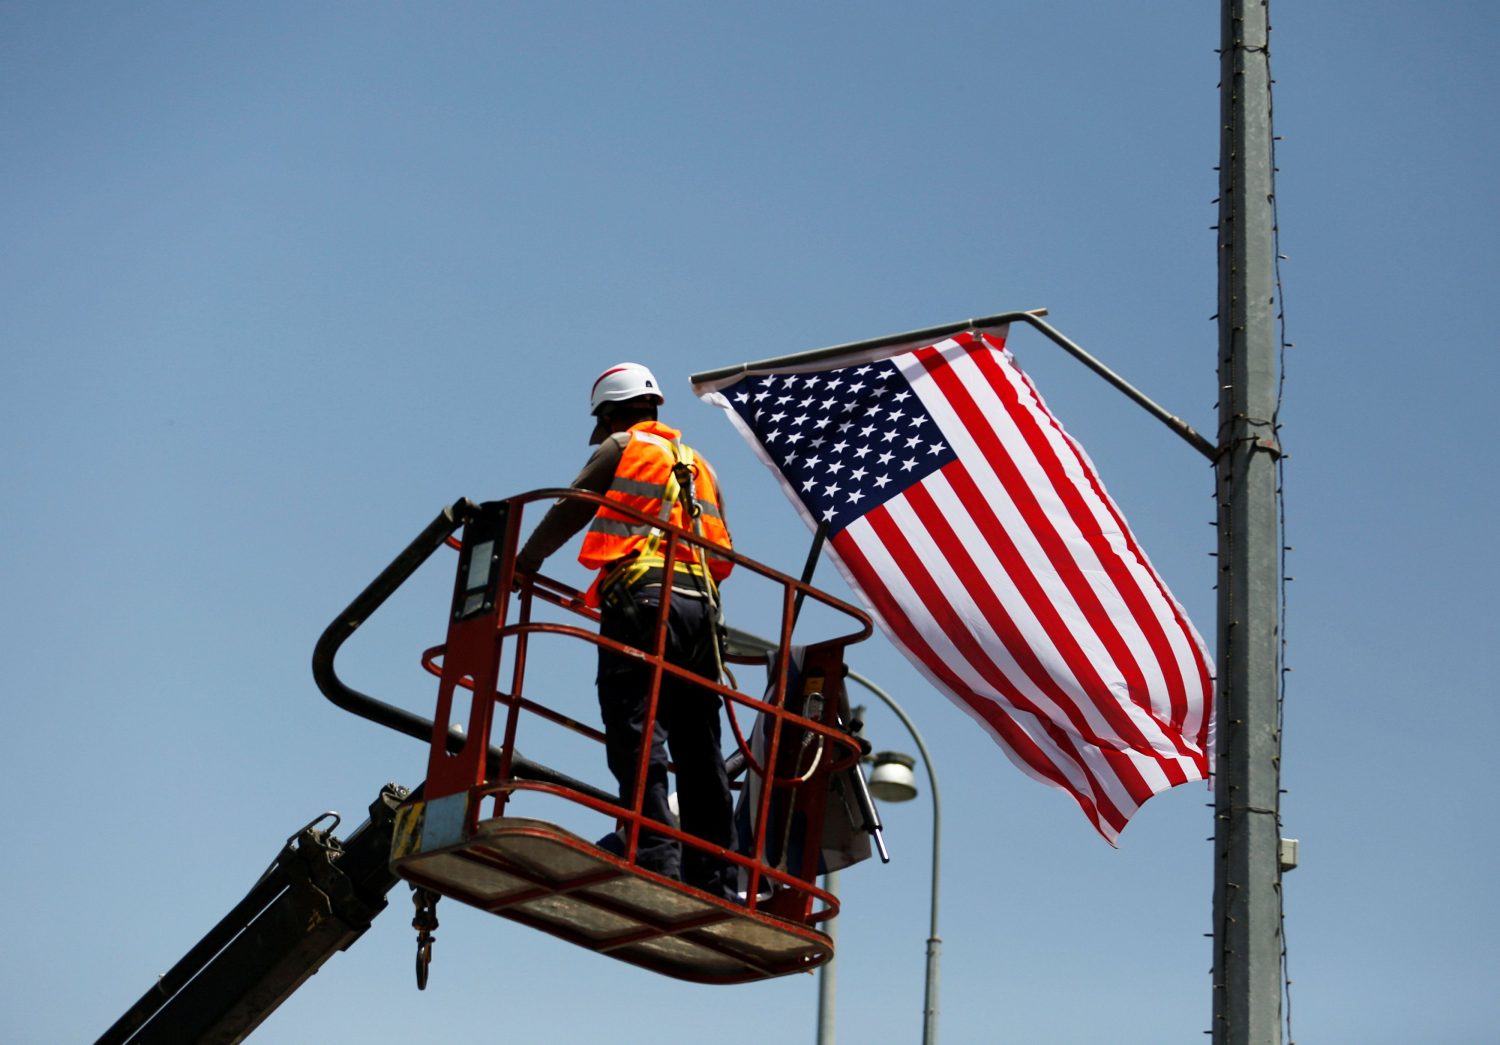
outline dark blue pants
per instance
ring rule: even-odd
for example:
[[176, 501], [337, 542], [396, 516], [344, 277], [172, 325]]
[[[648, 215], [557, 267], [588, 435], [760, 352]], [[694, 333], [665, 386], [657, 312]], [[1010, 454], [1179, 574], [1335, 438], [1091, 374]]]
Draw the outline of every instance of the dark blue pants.
[[[718, 694], [663, 672], [641, 812], [647, 817], [669, 824], [674, 822], [668, 803], [668, 750], [676, 770], [681, 830], [727, 849], [733, 849], [732, 802], [721, 749], [720, 700]], [[652, 672], [651, 667], [636, 658], [618, 655], [601, 647], [597, 682], [609, 767], [618, 782], [622, 805], [632, 804]], [[713, 643], [713, 610], [706, 600], [677, 595], [670, 599], [665, 659], [707, 678], [716, 677]], [[636, 860], [640, 866], [719, 895], [730, 880], [724, 863], [690, 846], [684, 848], [668, 836], [642, 830]], [[601, 635], [652, 652], [654, 626], [659, 612], [660, 590], [655, 588], [634, 594], [635, 614], [607, 600], [602, 608]]]

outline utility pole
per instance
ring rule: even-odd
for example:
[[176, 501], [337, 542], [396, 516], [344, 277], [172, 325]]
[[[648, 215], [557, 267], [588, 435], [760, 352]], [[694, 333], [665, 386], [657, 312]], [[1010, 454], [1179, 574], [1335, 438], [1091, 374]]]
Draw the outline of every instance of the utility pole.
[[1221, 30], [1221, 123], [1218, 255], [1219, 286], [1218, 575], [1218, 701], [1216, 742], [1213, 1009], [1212, 1041], [1217, 1045], [1277, 1045], [1281, 1040], [1281, 883], [1279, 799], [1280, 728], [1278, 716], [1281, 570], [1277, 463], [1281, 453], [1274, 421], [1279, 381], [1267, 0], [1223, 0]]

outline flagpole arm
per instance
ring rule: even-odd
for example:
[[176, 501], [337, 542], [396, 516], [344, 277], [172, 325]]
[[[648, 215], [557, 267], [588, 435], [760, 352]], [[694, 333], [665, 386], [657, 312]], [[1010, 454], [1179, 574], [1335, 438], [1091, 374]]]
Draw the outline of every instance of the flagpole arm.
[[1215, 446], [1182, 419], [1170, 413], [1133, 386], [1107, 366], [1068, 338], [1040, 317], [1044, 310], [1014, 314], [1015, 318], [1030, 325], [1165, 424], [1212, 462], [1218, 457]]
[[695, 388], [712, 383], [721, 383], [747, 373], [790, 369], [815, 369], [825, 361], [908, 345], [929, 344], [954, 334], [970, 331], [977, 332], [1004, 327], [1015, 321], [1028, 324], [1082, 363], [1166, 425], [1212, 462], [1218, 459], [1217, 448], [1181, 418], [1169, 412], [1043, 319], [1049, 310], [1043, 308], [1009, 312], [860, 341], [743, 363], [691, 375], [690, 382]]
[[694, 387], [755, 371], [785, 369], [791, 367], [815, 369], [824, 361], [865, 352], [870, 352], [906, 345], [918, 346], [935, 342], [951, 335], [968, 331], [981, 331], [1005, 326], [1016, 320], [1034, 321], [1038, 314], [1047, 314], [1045, 309], [1009, 312], [987, 317], [956, 322], [928, 328], [738, 364], [692, 375], [689, 380]]

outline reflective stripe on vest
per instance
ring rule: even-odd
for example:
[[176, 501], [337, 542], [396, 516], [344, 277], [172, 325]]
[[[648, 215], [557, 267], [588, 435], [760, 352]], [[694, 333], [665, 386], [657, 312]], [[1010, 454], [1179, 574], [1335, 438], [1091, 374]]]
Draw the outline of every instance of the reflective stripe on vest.
[[[689, 448], [680, 445], [680, 432], [658, 422], [648, 420], [628, 430], [630, 435], [605, 498], [654, 518], [693, 530], [707, 540], [728, 549], [732, 544], [721, 514], [715, 476], [709, 466]], [[662, 533], [658, 528], [600, 506], [585, 536], [578, 560], [587, 568], [602, 570], [630, 555], [662, 561], [655, 546]], [[672, 469], [679, 459], [695, 468], [694, 493], [701, 514], [695, 519], [686, 517]], [[717, 582], [729, 574], [733, 564], [711, 553], [707, 556], [709, 575]], [[685, 543], [678, 547], [679, 566], [685, 567], [700, 560], [695, 547]]]

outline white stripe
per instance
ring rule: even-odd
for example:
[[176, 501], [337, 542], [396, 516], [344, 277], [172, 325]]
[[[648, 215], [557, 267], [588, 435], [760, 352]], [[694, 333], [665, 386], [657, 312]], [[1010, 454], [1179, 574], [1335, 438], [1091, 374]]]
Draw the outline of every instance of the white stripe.
[[[1039, 426], [1057, 458], [1116, 555], [1129, 574], [1166, 641], [1172, 660], [1163, 664], [1147, 646], [1143, 651], [1132, 644], [1132, 651], [1146, 671], [1154, 709], [1164, 721], [1170, 720], [1171, 708], [1163, 673], [1172, 671], [1180, 678], [1188, 701], [1183, 733], [1192, 747], [1205, 712], [1200, 669], [1210, 678], [1213, 672], [1207, 648], [1145, 554], [1138, 541], [1129, 540], [1128, 532], [1120, 529], [1125, 518], [1099, 479], [1097, 470], [1081, 445], [1064, 431], [1006, 351], [998, 355], [1002, 370], [1023, 406]], [[1151, 676], [1161, 680], [1160, 687]]]
[[[996, 471], [934, 381], [924, 380], [914, 387], [936, 420], [1047, 598], [1095, 668], [1107, 680], [1118, 677], [1118, 670], [1060, 573], [1069, 565], [1055, 563], [1041, 544], [1029, 519], [1021, 513]], [[1135, 628], [1133, 618], [1103, 571], [1103, 567], [1077, 528], [1073, 525], [1002, 404], [987, 388], [971, 388], [1006, 452], [1020, 470], [1022, 482], [1033, 492], [1043, 513], [1072, 557], [1071, 568], [1095, 591], [1106, 613], [1139, 664], [1154, 665], [1155, 659], [1144, 637]], [[1149, 685], [1153, 679], [1149, 667], [1142, 671]], [[1156, 689], [1164, 688], [1158, 673]]]
[[[1088, 540], [1073, 521], [1063, 501], [1004, 404], [965, 352], [950, 368], [991, 423], [996, 434], [1070, 554], [1073, 568], [1089, 585], [1141, 672], [1154, 713], [1163, 723], [1172, 717], [1171, 700], [1163, 672], [1170, 669], [1181, 675], [1190, 708], [1202, 706], [1193, 696], [1201, 690], [1195, 661], [1183, 662], [1184, 640], [1157, 578], [1130, 550], [1123, 533], [1101, 503], [1079, 459], [1058, 446], [1056, 420], [1028, 405], [1068, 476], [1117, 561], [1124, 566], [1156, 622], [1146, 626], [1137, 619]], [[932, 411], [991, 502], [1009, 505], [1011, 501], [961, 421], [933, 380], [923, 380], [917, 392]], [[1107, 651], [1055, 573], [1066, 566], [1052, 563], [1034, 541], [1021, 551], [1041, 579], [1053, 578], [1057, 583], [1046, 583], [1047, 592], [1097, 669], [1112, 662]], [[1176, 663], [1161, 664], [1142, 627], [1156, 627], [1164, 637]], [[1007, 360], [1003, 370], [1026, 404], [1038, 404]], [[1101, 671], [1118, 698], [1127, 699], [1123, 680], [1114, 666]], [[1007, 522], [1007, 532], [1031, 532], [1017, 511]]]
[[[1015, 367], [1007, 352], [1002, 361], [1007, 378], [1020, 395], [1022, 404], [1037, 418], [1058, 459], [1079, 491], [1101, 530], [1112, 535], [1111, 544], [1158, 622], [1171, 651], [1173, 663], [1160, 665], [1163, 670], [1174, 670], [1182, 677], [1189, 697], [1201, 690], [1200, 666], [1211, 672], [1204, 644], [1146, 556], [1138, 541], [1134, 542], [1136, 551], [1132, 551], [1116, 521], [1125, 518], [1097, 478], [1097, 470], [1081, 445], [1062, 429], [1039, 396]], [[1193, 737], [1201, 721], [1202, 701], [1189, 699], [1195, 721], [1184, 732]], [[1161, 713], [1169, 714], [1171, 708], [1164, 706]], [[1088, 482], [1091, 476], [1098, 490]]]
[[[1090, 587], [1139, 667], [1150, 694], [1164, 697], [1166, 689], [1160, 666], [1150, 644], [1087, 537], [1073, 521], [1061, 497], [1004, 404], [975, 365], [966, 360], [952, 368], [984, 415], [993, 421], [995, 433], [1022, 474], [1022, 480], [1037, 498], [1041, 509], [1063, 543], [1080, 578]], [[1076, 636], [1089, 636], [1085, 644], [1105, 657], [1109, 656], [1069, 594], [1063, 604], [1075, 610], [1066, 619]], [[1125, 551], [1124, 540], [1112, 520], [1097, 520], [1099, 533], [1117, 557]], [[1054, 572], [1068, 567], [1051, 561], [1038, 545], [1035, 556], [1026, 555], [1033, 568]], [[972, 443], [964, 462], [993, 475], [976, 445]], [[1086, 503], [1095, 500], [1085, 481], [1080, 491]], [[988, 492], [1009, 499], [1002, 491], [995, 476], [996, 487]], [[948, 410], [952, 426], [962, 426], [956, 414]], [[1164, 717], [1171, 716], [1168, 702]], [[1007, 377], [1015, 376], [1007, 367]]]
[[[1088, 687], [1076, 679], [1067, 662], [1004, 569], [958, 495], [938, 472], [923, 483], [936, 501], [966, 552], [972, 557], [986, 586], [993, 590], [1005, 610], [1019, 626], [1028, 621], [1022, 637], [1052, 679], [1078, 709], [1103, 743], [1116, 749], [1178, 762], [1189, 775], [1196, 774], [1191, 758], [1181, 755], [1163, 723], [1129, 698], [1126, 685], [1116, 665], [1103, 649], [1080, 641], [1080, 648], [1103, 680], [1118, 707], [1131, 722], [1149, 748], [1143, 752], [1132, 742], [1116, 735], [1116, 728], [1104, 717]], [[954, 571], [940, 582], [951, 597], [961, 589], [968, 605], [972, 581]], [[974, 635], [988, 649], [1006, 642], [983, 617], [985, 628]], [[1154, 761], [1150, 771], [1142, 770], [1143, 779], [1155, 790], [1169, 785]], [[1070, 728], [1067, 722], [1058, 719], [1058, 726]], [[982, 612], [974, 605], [976, 616]]]
[[[1071, 742], [1065, 749], [1059, 746], [1037, 717], [1022, 709], [991, 685], [930, 615], [905, 574], [863, 518], [844, 531], [868, 559], [876, 576], [906, 613], [909, 623], [942, 663], [965, 685], [970, 697], [991, 703], [1023, 729], [1079, 793], [1095, 799], [1094, 789], [1080, 767], [1084, 753], [1092, 746], [1072, 727], [1052, 701], [1040, 691], [1004, 651], [1005, 664], [995, 664], [1008, 681], [1041, 710], [1045, 719], [1060, 727]], [[1129, 797], [1116, 792], [1120, 782], [1108, 766], [1102, 774], [1095, 774], [1115, 805], [1131, 804]], [[922, 528], [911, 516], [904, 517], [892, 516], [909, 540]], [[967, 705], [966, 694], [955, 693], [939, 677], [928, 671], [929, 678], [962, 707]], [[900, 497], [886, 504], [887, 511], [899, 504]], [[1002, 737], [992, 732], [998, 742], [1007, 747]]]
[[[1200, 666], [1211, 676], [1205, 647], [1140, 546], [1124, 529], [1124, 518], [1099, 479], [1095, 467], [1081, 446], [1065, 432], [1015, 366], [1008, 353], [1003, 353], [1002, 368], [1021, 401], [1040, 426], [1061, 465], [1139, 593], [1169, 651], [1170, 660], [1162, 663], [1145, 638], [1145, 623], [1138, 622], [1119, 598], [1120, 613], [1143, 630], [1127, 629], [1123, 633], [1145, 676], [1155, 712], [1162, 721], [1170, 721], [1173, 711], [1165, 680], [1166, 672], [1178, 676], [1187, 701], [1183, 735], [1188, 747], [1194, 749], [1205, 706]], [[1109, 580], [1101, 574], [1101, 584]]]
[[[1091, 749], [1106, 744], [1117, 750], [1130, 751], [1130, 746], [1118, 736], [1094, 699], [1068, 674], [1066, 664], [1038, 624], [1032, 650], [1072, 706], [1062, 708], [1054, 697], [1041, 690], [1014, 659], [1008, 643], [997, 633], [970, 594], [973, 579], [960, 574], [903, 498], [899, 496], [885, 506], [930, 574], [952, 610], [960, 617], [974, 642], [997, 669], [1021, 693], [1032, 702], [1052, 725], [1077, 741], [1071, 745], [1085, 761], [1091, 761]], [[1114, 769], [1101, 762], [1103, 769], [1096, 771], [1115, 805], [1132, 801]], [[1169, 786], [1158, 763], [1149, 759], [1136, 766], [1144, 784], [1153, 791]], [[910, 607], [912, 618], [929, 641], [933, 630], [941, 630], [941, 624], [929, 617], [918, 617], [928, 609], [920, 603]], [[1083, 735], [1069, 716], [1070, 709], [1080, 715], [1090, 735]], [[985, 579], [1009, 586], [1009, 579], [1002, 574], [987, 574]], [[1023, 606], [1018, 591], [1008, 589], [1014, 604], [1006, 610]], [[994, 694], [992, 686], [981, 681], [980, 685]], [[1147, 731], [1148, 738], [1159, 730]]]

